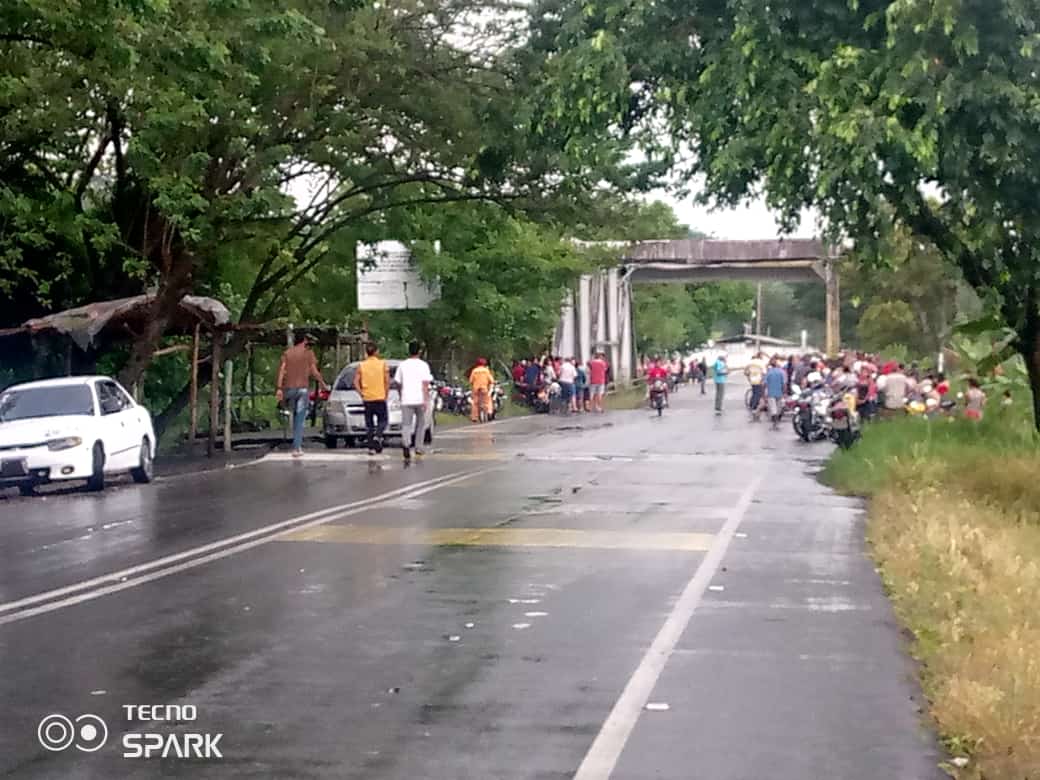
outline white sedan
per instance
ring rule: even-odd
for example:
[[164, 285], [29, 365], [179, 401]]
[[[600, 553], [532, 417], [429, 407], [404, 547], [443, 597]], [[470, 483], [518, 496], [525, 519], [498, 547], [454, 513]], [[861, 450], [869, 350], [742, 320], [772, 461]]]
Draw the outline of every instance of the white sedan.
[[128, 471], [136, 482], [145, 483], [152, 480], [156, 440], [150, 415], [113, 379], [102, 376], [79, 376], [14, 385], [0, 392], [0, 487], [16, 484], [24, 495], [30, 495], [36, 485], [59, 480], [87, 480], [88, 490], [103, 490], [106, 475]]

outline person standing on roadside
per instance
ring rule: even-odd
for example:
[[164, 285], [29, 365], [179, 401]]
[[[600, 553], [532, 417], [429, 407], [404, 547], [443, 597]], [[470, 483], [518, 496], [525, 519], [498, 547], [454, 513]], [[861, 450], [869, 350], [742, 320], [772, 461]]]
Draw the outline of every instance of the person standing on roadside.
[[302, 448], [303, 432], [309, 404], [309, 387], [311, 378], [315, 379], [323, 390], [327, 390], [328, 386], [318, 369], [316, 357], [310, 347], [313, 337], [301, 333], [294, 336], [294, 345], [283, 352], [278, 371], [276, 383], [276, 399], [286, 404], [292, 416], [293, 436], [292, 457], [300, 457], [303, 453]]
[[909, 385], [908, 377], [904, 373], [902, 364], [897, 364], [894, 369], [879, 380], [877, 387], [883, 395], [883, 404], [886, 411], [891, 414], [903, 410], [911, 389]]
[[584, 413], [589, 411], [589, 389], [587, 364], [584, 361], [576, 363], [577, 375], [575, 386], [577, 411]]
[[975, 421], [981, 421], [983, 417], [984, 408], [986, 401], [986, 396], [977, 379], [973, 377], [968, 379], [968, 383], [969, 387], [965, 394], [965, 417]]
[[720, 353], [717, 358], [714, 364], [715, 404], [715, 413], [720, 416], [723, 411], [723, 405], [725, 393], [725, 388], [728, 377], [728, 367], [726, 353]]
[[561, 399], [565, 405], [569, 413], [577, 412], [576, 399], [576, 383], [578, 375], [577, 369], [572, 358], [568, 357], [562, 361], [558, 378], [561, 388]]
[[472, 393], [471, 410], [471, 422], [479, 422], [480, 411], [482, 407], [486, 414], [486, 419], [490, 419], [493, 409], [491, 394], [494, 377], [485, 358], [479, 358], [476, 366], [471, 372], [469, 378]]
[[389, 368], [384, 360], [378, 355], [378, 346], [371, 342], [366, 345], [366, 358], [358, 367], [355, 373], [354, 388], [361, 395], [364, 407], [368, 449], [370, 454], [382, 453], [384, 435], [388, 422], [387, 400], [390, 386]]
[[598, 413], [604, 413], [604, 398], [607, 386], [608, 364], [603, 353], [596, 353], [588, 364], [588, 377], [592, 411]]
[[403, 457], [406, 463], [411, 461], [411, 451], [413, 447], [418, 458], [424, 456], [423, 447], [426, 425], [426, 411], [429, 405], [430, 389], [433, 379], [429, 365], [420, 357], [421, 349], [417, 340], [409, 343], [409, 357], [399, 365], [395, 373], [394, 382], [398, 388], [400, 396], [402, 414], [401, 431]]

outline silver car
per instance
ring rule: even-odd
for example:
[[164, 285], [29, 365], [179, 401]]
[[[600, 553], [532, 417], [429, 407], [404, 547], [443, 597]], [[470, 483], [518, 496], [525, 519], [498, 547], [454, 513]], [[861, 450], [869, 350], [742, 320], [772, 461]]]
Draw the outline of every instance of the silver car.
[[[361, 396], [354, 388], [354, 381], [359, 362], [354, 362], [347, 365], [337, 377], [324, 409], [323, 430], [325, 445], [331, 449], [336, 448], [340, 440], [346, 441], [347, 446], [353, 447], [363, 442], [367, 434], [364, 415], [364, 406]], [[400, 400], [398, 390], [392, 386], [388, 399], [388, 423], [385, 438], [400, 438], [402, 417]], [[434, 418], [434, 394], [432, 389], [425, 416], [424, 444], [432, 444], [436, 424]], [[391, 380], [402, 360], [387, 360]]]

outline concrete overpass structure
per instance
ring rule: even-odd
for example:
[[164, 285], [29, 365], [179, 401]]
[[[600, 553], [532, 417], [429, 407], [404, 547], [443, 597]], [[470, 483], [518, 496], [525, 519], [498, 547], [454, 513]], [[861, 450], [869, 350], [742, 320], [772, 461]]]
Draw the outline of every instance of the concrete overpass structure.
[[754, 241], [736, 241], [703, 239], [681, 239], [608, 244], [618, 250], [620, 257], [619, 267], [581, 277], [577, 288], [564, 304], [554, 338], [554, 352], [563, 355], [574, 355], [586, 359], [596, 350], [605, 350], [619, 378], [632, 378], [635, 369], [634, 340], [632, 321], [632, 285], [643, 282], [699, 283], [726, 280], [803, 282], [818, 282], [826, 285], [826, 351], [833, 356], [840, 348], [839, 281], [836, 264], [842, 253], [840, 248], [809, 239], [789, 239]]

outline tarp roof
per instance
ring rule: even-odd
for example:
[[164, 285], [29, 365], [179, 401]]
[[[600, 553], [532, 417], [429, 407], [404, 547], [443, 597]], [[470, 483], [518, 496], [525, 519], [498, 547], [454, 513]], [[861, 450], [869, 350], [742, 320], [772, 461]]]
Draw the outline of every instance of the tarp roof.
[[[43, 317], [29, 320], [19, 327], [0, 331], [0, 336], [5, 336], [26, 333], [30, 335], [55, 334], [70, 337], [83, 351], [92, 346], [104, 332], [124, 328], [130, 332], [137, 332], [148, 316], [155, 297], [150, 293], [127, 298], [93, 303]], [[210, 328], [220, 328], [229, 324], [231, 319], [230, 312], [223, 303], [213, 298], [198, 296], [185, 296], [180, 303], [179, 310], [172, 323], [173, 329], [189, 333], [197, 323]]]

